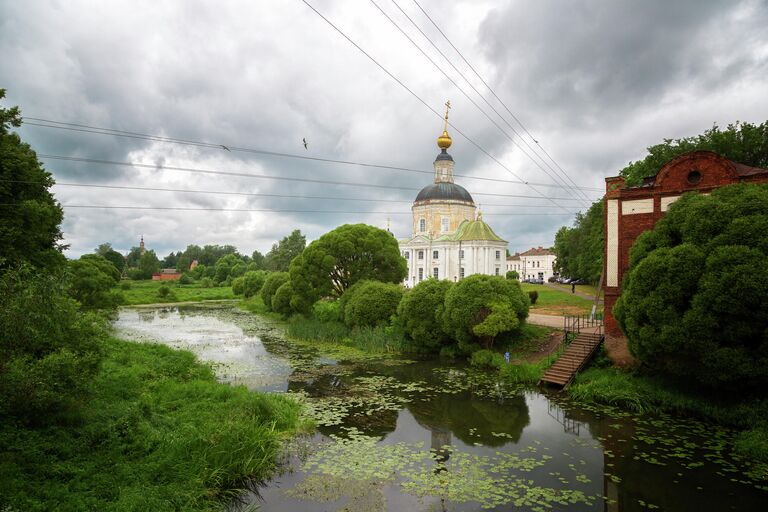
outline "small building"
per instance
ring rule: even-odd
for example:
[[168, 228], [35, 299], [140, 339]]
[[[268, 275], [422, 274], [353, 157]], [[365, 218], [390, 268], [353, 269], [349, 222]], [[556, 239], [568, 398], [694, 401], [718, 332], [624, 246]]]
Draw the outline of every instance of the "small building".
[[182, 273], [177, 271], [175, 268], [169, 268], [167, 269], [161, 269], [160, 272], [152, 274], [152, 281], [157, 281], [176, 280], [181, 279]]
[[768, 183], [768, 169], [755, 168], [731, 161], [711, 151], [694, 151], [679, 156], [666, 163], [655, 176], [646, 178], [640, 186], [625, 187], [623, 178], [619, 176], [606, 178], [605, 212], [606, 233], [604, 251], [605, 301], [605, 325], [606, 333], [613, 336], [622, 336], [621, 330], [611, 312], [621, 292], [621, 282], [629, 267], [629, 250], [640, 234], [653, 228], [655, 224], [682, 194], [693, 191], [706, 194], [719, 187], [739, 183]]
[[518, 272], [521, 280], [528, 279], [537, 279], [546, 281], [554, 276], [554, 265], [556, 257], [554, 252], [550, 249], [539, 247], [530, 249], [522, 253], [515, 253], [514, 255], [507, 257], [506, 270]]

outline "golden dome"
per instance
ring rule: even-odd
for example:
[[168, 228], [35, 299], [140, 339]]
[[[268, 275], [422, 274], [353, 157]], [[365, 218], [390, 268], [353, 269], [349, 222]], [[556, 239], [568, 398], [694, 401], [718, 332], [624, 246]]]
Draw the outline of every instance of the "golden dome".
[[448, 130], [444, 130], [440, 136], [438, 137], [437, 142], [438, 147], [444, 150], [448, 149], [452, 145], [452, 140], [447, 131]]

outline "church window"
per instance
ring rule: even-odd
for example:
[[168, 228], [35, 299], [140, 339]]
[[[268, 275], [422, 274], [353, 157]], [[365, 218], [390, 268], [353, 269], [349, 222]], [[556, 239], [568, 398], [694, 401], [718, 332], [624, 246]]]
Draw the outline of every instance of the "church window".
[[439, 257], [439, 251], [435, 250], [434, 249], [432, 256], [433, 259], [438, 259]]
[[442, 217], [441, 222], [441, 232], [445, 233], [449, 231], [449, 218], [447, 217]]
[[465, 270], [462, 266], [460, 269], [460, 277], [462, 280], [465, 276]]
[[418, 271], [418, 278], [419, 282], [423, 280], [424, 270], [423, 268], [419, 268]]
[[439, 269], [438, 267], [434, 267], [433, 270], [433, 276], [435, 279], [439, 279]]
[[499, 261], [501, 253], [498, 249], [495, 253], [497, 261], [498, 259]]
[[406, 259], [410, 258], [409, 257], [409, 251], [404, 251], [403, 256]]
[[498, 276], [499, 274], [499, 269], [497, 266], [495, 269], [495, 275]]
[[426, 230], [426, 220], [422, 218], [422, 219], [419, 220], [419, 231], [421, 232], [425, 232]]
[[464, 250], [460, 250], [459, 253], [459, 259], [464, 259]]
[[423, 260], [424, 258], [424, 252], [425, 251], [422, 250], [418, 251], [418, 258], [419, 260]]

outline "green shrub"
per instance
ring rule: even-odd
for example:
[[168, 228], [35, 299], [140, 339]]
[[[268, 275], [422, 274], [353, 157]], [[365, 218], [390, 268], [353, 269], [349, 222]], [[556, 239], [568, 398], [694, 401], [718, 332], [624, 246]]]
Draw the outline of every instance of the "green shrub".
[[212, 288], [214, 285], [213, 280], [209, 277], [205, 277], [200, 280], [200, 286], [203, 288]]
[[446, 294], [453, 284], [449, 281], [432, 279], [428, 279], [419, 283], [404, 295], [398, 306], [397, 317], [399, 322], [412, 342], [409, 344], [409, 348], [415, 352], [432, 353], [439, 352], [441, 346], [450, 341], [443, 329], [442, 316]]
[[102, 257], [95, 255], [87, 255], [77, 260], [68, 262], [67, 266], [71, 284], [69, 291], [70, 295], [79, 302], [85, 309], [110, 309], [116, 307], [119, 303], [119, 297], [111, 291], [119, 279], [119, 273], [111, 263]]
[[351, 299], [346, 303], [344, 311], [344, 322], [351, 327], [371, 327], [386, 324], [395, 313], [399, 303], [403, 296], [403, 287], [398, 284], [373, 281], [359, 282]]
[[242, 295], [244, 292], [244, 281], [245, 281], [244, 277], [236, 277], [232, 282], [232, 286], [233, 294], [238, 295]]
[[244, 281], [243, 284], [243, 294], [245, 298], [250, 298], [260, 292], [266, 280], [269, 273], [263, 270], [258, 270], [254, 271], [248, 271], [243, 276]]
[[290, 280], [288, 280], [279, 287], [272, 298], [272, 310], [285, 316], [289, 316], [292, 312], [290, 300], [292, 295], [292, 289]]
[[528, 294], [529, 300], [531, 305], [535, 305], [538, 299], [538, 291], [532, 290], [534, 291], [529, 291]]
[[458, 341], [460, 350], [468, 354], [480, 348], [480, 343], [487, 349], [491, 348], [496, 337], [507, 332], [518, 332], [528, 314], [529, 300], [522, 290], [519, 282], [505, 279], [501, 277], [476, 274], [457, 282], [446, 294], [443, 322], [444, 330]]
[[321, 300], [314, 304], [312, 311], [313, 311], [313, 316], [322, 322], [337, 322], [341, 321], [341, 313], [340, 302], [337, 300]]
[[470, 360], [470, 365], [476, 367], [493, 368], [498, 369], [505, 365], [504, 357], [499, 353], [489, 350], [484, 349], [472, 353]]
[[78, 311], [78, 303], [67, 296], [64, 278], [23, 268], [16, 270], [5, 270], [0, 275], [0, 359], [2, 366], [0, 373], [0, 417], [12, 417], [24, 424], [43, 424], [52, 423], [77, 412], [90, 392], [92, 379], [98, 368], [103, 349], [100, 339], [104, 334], [102, 322], [93, 316]]
[[161, 298], [166, 298], [171, 294], [171, 290], [170, 289], [167, 285], [164, 284], [159, 287], [157, 292], [158, 294]]
[[651, 371], [676, 378], [682, 382], [699, 382], [702, 386], [715, 390], [758, 390], [768, 384], [768, 273], [768, 185], [739, 184], [716, 189], [711, 195], [687, 194], [677, 201], [651, 231], [644, 232], [634, 244], [630, 256], [630, 267], [622, 285], [622, 293], [613, 311], [629, 342], [630, 351]]
[[506, 382], [510, 384], [521, 385], [533, 385], [537, 384], [543, 375], [546, 368], [552, 364], [553, 360], [546, 360], [542, 362], [533, 364], [528, 363], [504, 364], [500, 370], [500, 377]]
[[289, 281], [289, 276], [287, 272], [272, 272], [266, 279], [260, 291], [261, 296], [264, 303], [268, 310], [274, 311], [272, 303], [273, 297], [280, 286]]
[[182, 274], [182, 275], [178, 281], [179, 285], [189, 285], [194, 283], [194, 279], [192, 277], [189, 273], [186, 272]]
[[132, 284], [128, 281], [124, 281], [120, 283], [120, 288], [125, 291], [129, 290], [132, 288]]
[[519, 279], [519, 273], [516, 271], [513, 270], [506, 272], [506, 279], [510, 279], [517, 280]]

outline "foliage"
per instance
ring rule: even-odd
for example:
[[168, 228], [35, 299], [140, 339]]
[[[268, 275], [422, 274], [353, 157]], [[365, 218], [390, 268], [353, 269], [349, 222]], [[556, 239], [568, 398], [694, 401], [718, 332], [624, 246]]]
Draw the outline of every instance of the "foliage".
[[164, 298], [168, 297], [171, 292], [170, 288], [166, 285], [164, 284], [159, 287], [157, 292], [160, 297]]
[[258, 270], [254, 271], [248, 271], [243, 276], [243, 294], [245, 298], [249, 298], [259, 293], [263, 286], [269, 273], [262, 270]]
[[514, 270], [511, 270], [506, 272], [506, 277], [507, 279], [511, 279], [518, 280], [519, 278], [519, 274], [518, 272]]
[[372, 280], [395, 283], [399, 283], [405, 278], [407, 271], [406, 263], [400, 254], [398, 243], [390, 233], [381, 229], [363, 224], [347, 224], [330, 231], [311, 243], [291, 264], [290, 271], [294, 292], [292, 304], [295, 310], [304, 312], [309, 310], [312, 304], [321, 298], [333, 295], [339, 297], [351, 286], [362, 280]]
[[[238, 259], [242, 259], [238, 253], [236, 247], [229, 245], [206, 245], [202, 247], [195, 245], [188, 245], [178, 258], [176, 268], [180, 271], [188, 270], [193, 260], [197, 260], [199, 265], [203, 265], [214, 268], [219, 259], [229, 254], [236, 255]], [[207, 277], [214, 277], [214, 275], [208, 275]]]
[[262, 253], [257, 250], [254, 250], [251, 257], [251, 265], [254, 267], [250, 270], [265, 270], [265, 257]]
[[[124, 281], [120, 284], [120, 288], [125, 284], [129, 284], [131, 288], [122, 290], [122, 303], [126, 305], [135, 305], [160, 303], [234, 299], [234, 295], [230, 287], [213, 287], [212, 282], [208, 288], [202, 283], [197, 283], [186, 285], [179, 284], [180, 280], [176, 281], [177, 285], [172, 287], [165, 281], [150, 281], [137, 281], [129, 283]], [[162, 287], [170, 288], [170, 293], [165, 297], [159, 296], [159, 289]]]
[[[285, 237], [277, 243], [273, 245], [270, 251], [263, 258], [263, 265], [267, 270], [274, 271], [288, 271], [291, 261], [303, 251], [306, 245], [306, 237], [302, 235], [300, 230], [294, 230], [291, 234]], [[253, 252], [255, 257], [257, 252]]]
[[210, 288], [214, 287], [214, 285], [213, 280], [209, 277], [205, 277], [200, 280], [200, 286], [204, 288]]
[[[160, 268], [160, 264], [154, 250], [145, 250], [144, 254], [138, 256], [136, 263], [136, 267], [128, 271], [128, 277], [134, 280], [147, 280], [151, 279], [153, 274], [159, 272]], [[127, 264], [131, 266], [133, 249], [127, 260]]]
[[182, 254], [181, 250], [176, 252], [177, 253], [171, 252], [162, 260], [161, 264], [161, 268], [176, 268], [178, 263], [179, 258], [180, 258]]
[[289, 316], [292, 312], [290, 301], [292, 294], [291, 282], [288, 280], [279, 286], [275, 292], [271, 302], [272, 310], [285, 316]]
[[110, 243], [104, 243], [99, 245], [95, 251], [95, 253], [103, 257], [113, 264], [121, 275], [125, 266], [125, 259], [123, 255], [113, 249]]
[[82, 423], [77, 426], [65, 426], [34, 430], [20, 428], [6, 423], [0, 424], [0, 483], [4, 504], [14, 510], [98, 510], [167, 512], [181, 510], [210, 511], [221, 510], [251, 479], [262, 480], [270, 475], [281, 448], [281, 436], [297, 427], [298, 405], [281, 395], [252, 393], [244, 387], [217, 383], [209, 367], [197, 362], [191, 353], [153, 344], [142, 344], [110, 339], [106, 344], [106, 357], [99, 373], [87, 377], [93, 380], [93, 396], [82, 404]]
[[126, 290], [130, 290], [132, 287], [131, 283], [128, 281], [124, 281], [120, 283], [120, 289], [126, 291]]
[[340, 302], [336, 300], [321, 300], [314, 304], [312, 310], [313, 316], [322, 322], [337, 322], [341, 321], [342, 317], [341, 313]]
[[380, 325], [373, 327], [364, 326], [356, 328], [350, 333], [350, 338], [355, 347], [366, 353], [372, 354], [395, 353], [401, 352], [406, 342], [403, 334], [393, 327], [384, 325]]
[[727, 388], [745, 390], [768, 385], [768, 279], [768, 186], [742, 184], [720, 188], [707, 195], [687, 194], [677, 201], [651, 231], [642, 234], [633, 247], [630, 257], [630, 267], [622, 286], [622, 294], [614, 308], [614, 313], [628, 339], [631, 352], [650, 370], [716, 389]]
[[78, 260], [68, 262], [67, 267], [70, 280], [69, 295], [87, 309], [108, 309], [116, 307], [121, 301], [121, 297], [112, 291], [113, 287], [119, 282], [120, 276], [118, 271], [111, 263], [101, 256], [92, 254], [83, 256]]
[[10, 417], [24, 424], [43, 424], [58, 421], [64, 417], [71, 417], [91, 390], [91, 380], [101, 360], [102, 346], [100, 342], [101, 323], [94, 317], [80, 313], [77, 302], [67, 297], [67, 283], [63, 276], [43, 273], [26, 266], [19, 269], [5, 270], [0, 275], [0, 418]]
[[500, 377], [505, 383], [516, 385], [534, 385], [538, 383], [545, 371], [554, 361], [555, 357], [550, 357], [536, 363], [531, 363], [521, 362], [513, 364], [505, 364], [500, 369]]
[[237, 277], [239, 278], [235, 278], [232, 282], [232, 290], [234, 295], [242, 295], [244, 290], [244, 277]]
[[409, 346], [414, 352], [437, 353], [443, 345], [448, 342], [448, 337], [442, 327], [442, 313], [444, 308], [445, 296], [452, 286], [451, 281], [432, 279], [427, 279], [419, 283], [404, 295], [398, 307], [397, 318], [412, 342]]
[[562, 275], [584, 279], [591, 283], [597, 283], [602, 272], [604, 244], [604, 211], [603, 200], [593, 203], [585, 214], [577, 213], [573, 228], [562, 226], [555, 235], [554, 251], [556, 255], [555, 267]]
[[538, 295], [539, 295], [537, 290], [533, 290], [528, 292], [528, 294], [529, 300], [531, 305], [535, 305], [538, 299]]
[[404, 291], [402, 285], [398, 284], [375, 281], [361, 281], [354, 285], [356, 289], [353, 296], [347, 301], [344, 307], [344, 322], [351, 327], [371, 327], [386, 324], [396, 312]]
[[194, 283], [194, 279], [192, 278], [190, 274], [185, 272], [182, 275], [177, 282], [181, 285], [189, 285]]
[[322, 321], [317, 318], [295, 315], [290, 320], [288, 327], [288, 335], [294, 338], [302, 340], [318, 341], [341, 342], [350, 337], [350, 329], [343, 323], [339, 321]]
[[280, 286], [289, 281], [289, 274], [286, 272], [272, 272], [267, 277], [260, 291], [261, 297], [266, 307], [270, 311], [274, 311], [272, 303], [272, 299]]
[[[229, 277], [238, 277], [243, 274], [235, 275], [233, 271], [236, 267], [242, 264], [243, 260], [236, 254], [227, 254], [218, 260], [215, 264], [215, 275], [214, 280], [217, 284], [225, 282]], [[240, 268], [244, 274], [245, 271], [245, 267], [244, 265]]]
[[701, 135], [674, 140], [666, 138], [662, 143], [647, 148], [649, 154], [644, 159], [637, 162], [631, 162], [619, 172], [625, 179], [627, 185], [632, 186], [641, 184], [644, 177], [653, 176], [668, 162], [681, 154], [697, 150], [709, 150], [731, 160], [751, 166], [764, 168], [768, 168], [768, 121], [758, 125], [742, 122], [728, 125], [726, 129], [722, 130], [716, 125]]
[[476, 350], [478, 341], [482, 341], [485, 348], [491, 348], [495, 337], [504, 332], [514, 332], [518, 330], [527, 316], [529, 307], [528, 297], [522, 292], [519, 282], [507, 280], [501, 277], [476, 274], [457, 282], [446, 294], [443, 322], [444, 330], [459, 342], [459, 348], [467, 354]]
[[497, 352], [483, 349], [472, 353], [470, 359], [470, 366], [499, 369], [506, 364], [503, 356]]
[[[48, 189], [55, 183], [50, 173], [45, 170], [28, 144], [22, 142], [18, 134], [11, 132], [9, 128], [21, 126], [21, 114], [18, 107], [0, 108], [0, 206], [0, 269], [15, 266], [25, 262], [39, 268], [54, 268], [63, 265], [65, 261], [60, 251], [65, 247], [59, 243], [62, 238], [60, 227], [63, 217], [63, 209]], [[5, 98], [5, 89], [0, 89], [0, 99]]]

